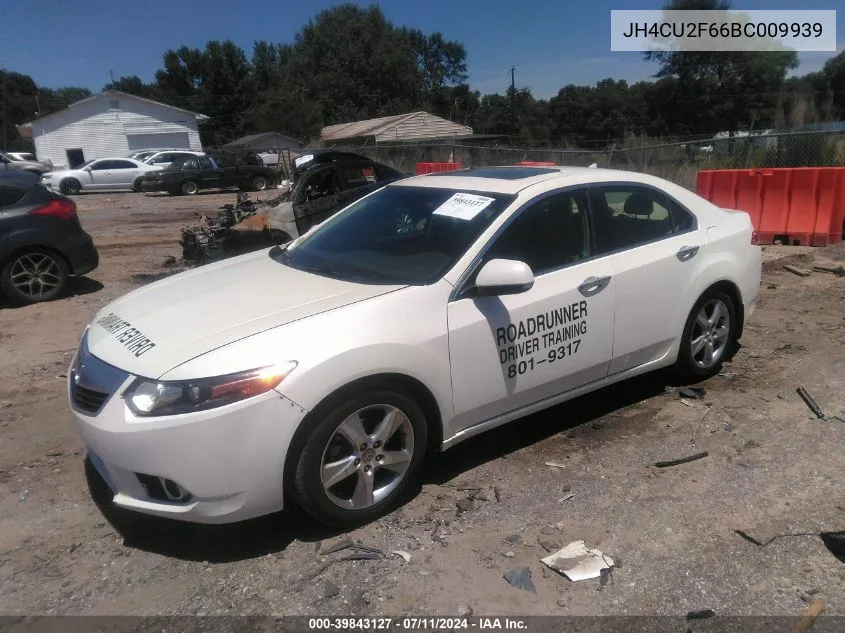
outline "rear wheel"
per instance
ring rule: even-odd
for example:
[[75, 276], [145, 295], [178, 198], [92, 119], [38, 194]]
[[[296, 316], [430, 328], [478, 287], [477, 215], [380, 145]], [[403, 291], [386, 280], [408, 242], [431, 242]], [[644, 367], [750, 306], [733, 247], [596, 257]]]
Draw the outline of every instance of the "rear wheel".
[[0, 286], [5, 294], [16, 303], [29, 304], [52, 300], [63, 294], [67, 286], [68, 268], [62, 257], [46, 249], [31, 248], [15, 254], [3, 267], [0, 277]]
[[81, 186], [78, 180], [71, 178], [67, 178], [62, 180], [59, 187], [61, 193], [65, 195], [73, 195], [78, 194], [81, 190]]
[[195, 195], [199, 189], [198, 185], [195, 181], [189, 180], [184, 182], [183, 182], [180, 188], [181, 193], [185, 195]]
[[252, 186], [255, 191], [263, 191], [268, 187], [269, 183], [266, 177], [262, 176], [255, 176], [252, 180]]
[[722, 364], [732, 351], [736, 343], [737, 324], [736, 311], [733, 300], [727, 293], [719, 290], [711, 290], [704, 294], [694, 306], [686, 322], [676, 365], [678, 372], [686, 379], [701, 380], [714, 376], [721, 370]]
[[374, 391], [346, 400], [318, 422], [299, 457], [294, 483], [297, 498], [303, 509], [320, 522], [338, 526], [349, 526], [372, 520], [392, 510], [401, 500], [402, 494], [416, 478], [426, 450], [427, 430], [424, 414], [415, 402], [403, 394], [392, 391]]
[[137, 177], [133, 183], [132, 190], [135, 192], [140, 192], [142, 191], [142, 187], [143, 177]]

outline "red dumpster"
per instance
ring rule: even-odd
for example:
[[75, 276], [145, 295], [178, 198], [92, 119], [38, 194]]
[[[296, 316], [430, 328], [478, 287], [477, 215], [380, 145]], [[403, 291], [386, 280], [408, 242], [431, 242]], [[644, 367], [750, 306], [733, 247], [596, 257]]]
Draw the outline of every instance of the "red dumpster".
[[456, 170], [462, 167], [461, 163], [451, 162], [423, 162], [415, 164], [415, 175], [419, 175], [433, 173]]
[[697, 193], [718, 206], [748, 211], [761, 243], [770, 243], [779, 240], [786, 244], [824, 246], [841, 242], [845, 228], [845, 167], [809, 167], [805, 168], [785, 168], [699, 171], [697, 175]]

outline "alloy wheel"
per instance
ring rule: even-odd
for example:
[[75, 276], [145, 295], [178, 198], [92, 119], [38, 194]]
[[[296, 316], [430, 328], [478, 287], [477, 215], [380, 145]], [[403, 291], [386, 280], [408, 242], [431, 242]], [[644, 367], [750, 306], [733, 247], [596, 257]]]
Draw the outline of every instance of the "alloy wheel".
[[54, 293], [61, 283], [62, 276], [60, 265], [52, 256], [42, 253], [29, 253], [21, 256], [12, 264], [10, 277], [12, 286], [22, 295], [32, 299], [39, 299]]
[[404, 412], [391, 405], [378, 404], [362, 408], [343, 420], [332, 435], [322, 455], [320, 473], [323, 490], [334, 505], [347, 510], [363, 510], [378, 503], [390, 495], [401, 483], [410, 467], [414, 451], [414, 431], [410, 420]]
[[708, 369], [720, 362], [725, 352], [730, 337], [730, 312], [728, 307], [722, 300], [714, 299], [703, 305], [694, 322], [690, 338], [690, 346], [691, 356], [696, 366], [702, 369]]

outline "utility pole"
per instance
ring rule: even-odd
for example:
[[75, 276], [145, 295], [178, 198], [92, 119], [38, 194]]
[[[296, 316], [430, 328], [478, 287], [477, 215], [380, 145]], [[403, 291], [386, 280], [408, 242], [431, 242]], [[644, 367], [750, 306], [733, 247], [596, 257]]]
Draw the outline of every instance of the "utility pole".
[[6, 129], [9, 117], [8, 110], [8, 72], [2, 69], [3, 77], [3, 95], [2, 108], [3, 112], [2, 129], [2, 135], [3, 143], [0, 147], [4, 152], [7, 148], [7, 131]]
[[516, 67], [514, 66], [510, 69], [511, 79], [511, 102], [512, 114], [513, 130], [515, 134], [518, 127], [517, 125], [516, 104], [515, 73]]

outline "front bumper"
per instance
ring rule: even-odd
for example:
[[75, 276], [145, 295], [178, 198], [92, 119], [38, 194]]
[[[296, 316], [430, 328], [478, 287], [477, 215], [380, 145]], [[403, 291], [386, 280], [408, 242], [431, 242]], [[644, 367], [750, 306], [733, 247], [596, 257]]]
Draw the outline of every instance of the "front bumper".
[[[149, 418], [137, 418], [126, 405], [121, 395], [135, 377], [128, 374], [97, 412], [90, 405], [81, 407], [78, 396], [74, 399], [73, 373], [69, 372], [68, 394], [76, 428], [83, 438], [91, 461], [114, 494], [113, 502], [116, 506], [153, 515], [200, 523], [231, 523], [282, 510], [284, 461], [291, 438], [307, 412], [275, 391], [223, 407], [189, 414]], [[161, 497], [160, 489], [149, 485], [150, 480], [174, 482], [191, 496], [182, 501], [173, 501]]]

